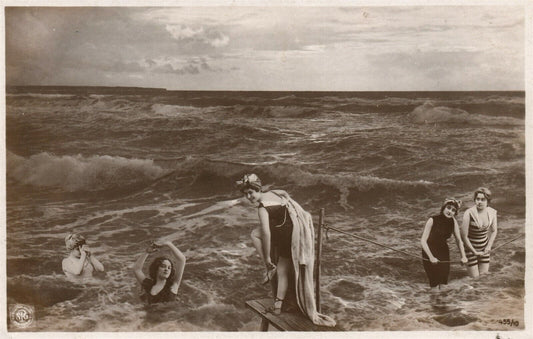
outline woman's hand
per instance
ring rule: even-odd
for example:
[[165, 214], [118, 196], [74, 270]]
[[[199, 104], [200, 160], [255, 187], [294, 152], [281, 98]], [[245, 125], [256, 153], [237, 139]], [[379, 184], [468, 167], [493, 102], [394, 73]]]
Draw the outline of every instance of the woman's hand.
[[491, 251], [491, 250], [492, 249], [487, 247], [482, 253], [482, 255], [489, 255]]
[[467, 264], [468, 262], [468, 260], [466, 256], [463, 256], [461, 259], [461, 263], [463, 264]]
[[171, 241], [163, 240], [156, 240], [152, 242], [155, 247], [160, 248], [166, 245], [167, 246], [173, 245]]
[[429, 259], [432, 264], [436, 264], [440, 261], [436, 258], [434, 257], [433, 257], [429, 258]]
[[91, 254], [90, 249], [88, 245], [85, 244], [80, 247], [80, 251], [81, 253], [85, 252], [87, 256], [90, 256]]
[[146, 253], [152, 253], [158, 251], [161, 246], [157, 244], [153, 241], [151, 241], [149, 245], [146, 249]]
[[272, 270], [276, 268], [276, 265], [272, 263], [272, 261], [271, 260], [267, 260], [265, 263], [266, 268], [268, 271]]

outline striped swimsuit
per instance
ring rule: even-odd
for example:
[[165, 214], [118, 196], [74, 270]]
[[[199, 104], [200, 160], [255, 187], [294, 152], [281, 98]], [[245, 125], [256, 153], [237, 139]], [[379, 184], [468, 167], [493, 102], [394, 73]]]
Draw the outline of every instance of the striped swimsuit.
[[[481, 228], [477, 225], [472, 216], [470, 216], [470, 220], [468, 233], [468, 237], [472, 245], [476, 251], [480, 252], [484, 251], [488, 243], [488, 233], [490, 225]], [[466, 253], [468, 260], [468, 266], [475, 266], [481, 263], [489, 264], [490, 260], [490, 254], [483, 255], [477, 256], [468, 249], [466, 249]]]

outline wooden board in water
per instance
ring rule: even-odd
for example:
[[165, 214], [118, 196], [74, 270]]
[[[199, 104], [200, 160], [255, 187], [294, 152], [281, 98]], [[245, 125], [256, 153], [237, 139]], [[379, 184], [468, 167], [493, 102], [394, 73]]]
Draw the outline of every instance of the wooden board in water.
[[273, 305], [273, 299], [269, 298], [264, 299], [246, 301], [246, 305], [261, 316], [263, 320], [266, 319], [272, 326], [281, 331], [341, 331], [339, 328], [335, 327], [318, 326], [313, 323], [299, 311], [294, 313], [282, 312], [279, 316], [265, 311]]

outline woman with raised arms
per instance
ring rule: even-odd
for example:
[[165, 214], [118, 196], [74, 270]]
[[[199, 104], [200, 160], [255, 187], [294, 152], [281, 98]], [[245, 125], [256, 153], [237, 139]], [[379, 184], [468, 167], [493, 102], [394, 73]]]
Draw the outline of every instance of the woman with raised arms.
[[[135, 263], [133, 269], [136, 278], [141, 285], [144, 293], [142, 297], [148, 304], [175, 301], [177, 296], [179, 286], [183, 275], [186, 259], [182, 252], [169, 241], [161, 243], [152, 242], [146, 250]], [[168, 247], [177, 263], [176, 266], [170, 258], [163, 256], [158, 257], [153, 260], [149, 267], [149, 277], [146, 277], [142, 270], [145, 262], [150, 253], [157, 251], [164, 246]]]

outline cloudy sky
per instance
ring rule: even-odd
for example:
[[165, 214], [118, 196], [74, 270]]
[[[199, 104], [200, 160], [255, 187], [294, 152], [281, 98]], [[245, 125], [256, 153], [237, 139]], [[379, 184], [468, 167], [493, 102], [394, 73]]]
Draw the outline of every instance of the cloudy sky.
[[6, 85], [76, 85], [161, 87], [169, 89], [210, 90], [315, 90], [338, 91], [437, 90], [524, 90], [524, 8], [496, 6], [362, 7], [208, 7], [113, 7], [55, 8], [23, 7], [6, 7], [5, 16], [6, 42]]

